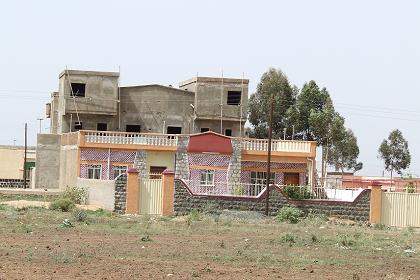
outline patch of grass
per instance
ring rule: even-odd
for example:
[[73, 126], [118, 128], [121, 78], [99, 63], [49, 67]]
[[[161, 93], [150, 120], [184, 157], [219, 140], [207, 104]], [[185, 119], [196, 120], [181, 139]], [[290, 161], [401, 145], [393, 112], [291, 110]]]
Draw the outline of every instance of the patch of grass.
[[288, 222], [292, 224], [294, 224], [298, 223], [303, 216], [304, 212], [299, 209], [292, 207], [282, 207], [279, 211], [276, 217], [277, 221], [284, 222]]
[[67, 212], [74, 208], [75, 206], [74, 202], [67, 198], [61, 198], [51, 202], [51, 203], [49, 208], [52, 210], [60, 210], [63, 212]]
[[81, 209], [75, 208], [72, 212], [74, 219], [79, 222], [85, 222], [87, 220], [88, 216], [88, 215], [86, 211]]

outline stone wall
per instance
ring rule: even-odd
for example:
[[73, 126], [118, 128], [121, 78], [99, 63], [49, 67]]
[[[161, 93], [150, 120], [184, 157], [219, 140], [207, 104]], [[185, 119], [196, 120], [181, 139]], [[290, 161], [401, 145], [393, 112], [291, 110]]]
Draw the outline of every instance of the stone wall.
[[178, 145], [176, 155], [175, 174], [175, 178], [187, 180], [190, 178], [189, 169], [189, 163], [188, 159], [187, 148], [189, 140], [189, 136], [179, 136], [178, 139]]
[[[328, 200], [291, 200], [284, 194], [280, 188], [276, 187], [271, 188], [269, 202], [269, 215], [275, 215], [283, 206], [289, 206], [296, 207], [302, 210], [306, 213], [311, 212], [318, 214], [324, 214], [328, 216], [357, 221], [365, 222], [369, 221], [370, 201], [370, 190], [365, 190], [356, 198], [354, 202], [348, 202]], [[176, 215], [184, 215], [189, 213], [192, 209], [196, 209], [202, 211], [210, 208], [222, 210], [224, 209], [235, 210], [255, 211], [264, 213], [265, 209], [266, 192], [262, 193], [260, 197], [256, 198], [217, 196], [193, 195], [185, 184], [179, 180], [175, 180], [175, 187], [174, 210]]]
[[115, 202], [114, 211], [117, 213], [124, 214], [126, 209], [126, 203], [127, 183], [127, 174], [123, 174], [116, 178], [115, 183]]
[[230, 158], [230, 160], [227, 174], [227, 178], [228, 184], [229, 184], [233, 185], [241, 183], [241, 165], [242, 145], [241, 140], [232, 138], [232, 145], [233, 151], [232, 155]]
[[[0, 179], [0, 188], [24, 188], [24, 180], [22, 179]], [[30, 182], [31, 181], [27, 180], [27, 188], [31, 187], [30, 186]]]
[[139, 178], [141, 178], [146, 179], [148, 174], [147, 165], [147, 152], [143, 150], [138, 150], [135, 157], [134, 162], [135, 167], [136, 167], [139, 172]]

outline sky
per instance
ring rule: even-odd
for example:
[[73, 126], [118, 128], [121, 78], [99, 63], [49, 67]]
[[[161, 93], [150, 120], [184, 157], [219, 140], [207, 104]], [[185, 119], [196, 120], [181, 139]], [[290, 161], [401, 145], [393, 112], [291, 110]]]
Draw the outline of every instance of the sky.
[[175, 85], [198, 74], [202, 76], [220, 76], [223, 71], [225, 77], [241, 78], [243, 73], [250, 81], [250, 93], [254, 92], [262, 74], [271, 67], [279, 68], [287, 75], [291, 83], [301, 88], [306, 81], [315, 80], [319, 86], [328, 88], [338, 112], [345, 117], [347, 127], [353, 130], [358, 139], [360, 150], [359, 160], [365, 163], [361, 175], [382, 175], [383, 163], [378, 157], [378, 147], [393, 129], [399, 128], [408, 141], [412, 159], [409, 173], [420, 176], [420, 82], [420, 1], [357, 0], [347, 1], [306, 0], [260, 1], [160, 1], [82, 1], [28, 1], [12, 0], [0, 3], [0, 145], [22, 145], [24, 141], [24, 122], [28, 123], [28, 143], [35, 146], [39, 123], [38, 118], [43, 118], [41, 132], [48, 133], [49, 119], [45, 119], [45, 107], [51, 92], [58, 89], [58, 75], [64, 68], [103, 71], [121, 71], [120, 83], [124, 86], [156, 83], [164, 85]]

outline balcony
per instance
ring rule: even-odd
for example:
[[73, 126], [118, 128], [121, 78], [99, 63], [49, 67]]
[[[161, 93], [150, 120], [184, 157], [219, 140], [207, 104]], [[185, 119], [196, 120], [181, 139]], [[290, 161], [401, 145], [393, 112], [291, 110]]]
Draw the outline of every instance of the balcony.
[[80, 130], [79, 147], [106, 147], [134, 149], [167, 150], [176, 150], [178, 142], [178, 138], [177, 135], [163, 134], [141, 133], [119, 132], [82, 131], [81, 131]]
[[[271, 149], [272, 153], [294, 153], [298, 155], [300, 154], [310, 156], [315, 153], [316, 146], [316, 142], [306, 141], [280, 140], [272, 140]], [[267, 153], [268, 149], [268, 139], [242, 139], [242, 147], [243, 151], [251, 153]]]

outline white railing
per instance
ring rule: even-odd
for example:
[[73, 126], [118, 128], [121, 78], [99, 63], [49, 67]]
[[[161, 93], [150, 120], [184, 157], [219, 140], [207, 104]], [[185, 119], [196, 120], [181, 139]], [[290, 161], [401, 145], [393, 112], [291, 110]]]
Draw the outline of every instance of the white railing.
[[215, 182], [214, 185], [206, 185], [200, 184], [200, 181], [187, 180], [183, 180], [187, 185], [193, 194], [201, 195], [224, 196], [249, 197], [258, 197], [265, 189], [265, 187], [261, 185], [250, 184], [244, 183], [228, 184], [227, 182]]
[[289, 198], [294, 199], [309, 199], [316, 200], [323, 199], [346, 201], [352, 201], [364, 190], [360, 188], [358, 189], [341, 189], [333, 188], [315, 187], [311, 188], [310, 186], [286, 185], [279, 186], [283, 189], [283, 192], [287, 194]]
[[[272, 140], [271, 151], [276, 152], [294, 152], [311, 153], [311, 142], [304, 141]], [[268, 139], [243, 139], [242, 144], [244, 150], [263, 151], [268, 151]]]
[[85, 132], [85, 142], [88, 143], [114, 144], [129, 144], [163, 146], [177, 146], [177, 139], [178, 139], [176, 135], [154, 134], [128, 133], [114, 132]]

